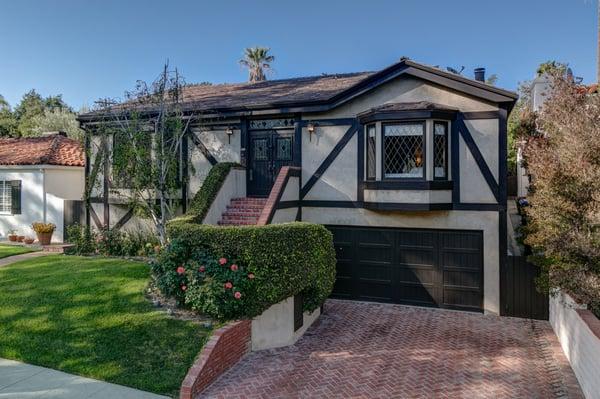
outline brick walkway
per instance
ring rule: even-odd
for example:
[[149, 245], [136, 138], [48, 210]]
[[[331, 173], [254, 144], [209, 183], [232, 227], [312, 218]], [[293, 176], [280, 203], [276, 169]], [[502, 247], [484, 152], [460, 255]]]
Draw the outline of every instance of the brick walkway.
[[512, 398], [583, 398], [577, 382], [548, 323], [514, 318], [503, 318], [478, 314], [382, 304], [329, 300], [325, 306], [325, 314], [295, 346], [252, 353], [207, 389], [201, 397], [232, 398]]

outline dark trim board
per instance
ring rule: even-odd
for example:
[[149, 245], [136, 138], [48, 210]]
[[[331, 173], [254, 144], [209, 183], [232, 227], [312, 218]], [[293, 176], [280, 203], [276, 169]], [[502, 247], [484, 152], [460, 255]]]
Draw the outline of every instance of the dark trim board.
[[93, 207], [90, 205], [88, 209], [89, 209], [89, 213], [94, 222], [94, 223], [98, 229], [102, 229], [103, 227], [102, 222], [95, 211]]
[[363, 182], [364, 189], [373, 190], [452, 190], [453, 186], [453, 181], [442, 180], [426, 181], [408, 181], [386, 180], [377, 181], [369, 180]]
[[379, 121], [402, 120], [427, 119], [431, 119], [454, 120], [457, 111], [426, 110], [415, 110], [411, 111], [407, 110], [408, 111], [384, 112], [376, 113], [359, 118], [362, 125]]
[[462, 116], [464, 120], [468, 120], [489, 119], [496, 119], [501, 118], [501, 112], [499, 111], [475, 111], [471, 112], [462, 112]]
[[207, 148], [197, 136], [194, 132], [190, 131], [189, 135], [192, 140], [192, 141], [211, 165], [212, 166], [216, 165], [218, 163], [216, 159], [210, 152]]
[[122, 228], [133, 216], [134, 212], [134, 208], [130, 208], [121, 218], [122, 219], [118, 220], [112, 228], [114, 230], [118, 230]]

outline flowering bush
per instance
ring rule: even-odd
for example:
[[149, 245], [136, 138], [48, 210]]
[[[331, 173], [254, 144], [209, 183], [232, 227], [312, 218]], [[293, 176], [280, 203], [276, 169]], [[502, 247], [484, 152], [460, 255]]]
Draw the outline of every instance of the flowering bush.
[[43, 234], [44, 233], [53, 233], [56, 228], [56, 226], [52, 223], [33, 222], [35, 223], [32, 223], [32, 229], [37, 233]]
[[180, 306], [187, 306], [198, 312], [220, 319], [229, 319], [243, 316], [248, 301], [252, 296], [254, 274], [249, 272], [235, 261], [224, 257], [217, 258], [209, 255], [201, 250], [195, 250], [188, 258], [185, 246], [179, 241], [173, 241], [153, 265], [153, 272], [157, 286], [164, 294], [175, 298]]
[[178, 221], [169, 225], [170, 243], [161, 253], [153, 267], [153, 272], [157, 286], [164, 295], [176, 298], [179, 304], [220, 319], [227, 319], [257, 316], [272, 305], [297, 294], [303, 294], [304, 310], [312, 311], [321, 305], [330, 294], [335, 280], [335, 254], [331, 234], [324, 226], [307, 223], [290, 223], [264, 226], [230, 227], [218, 227]]

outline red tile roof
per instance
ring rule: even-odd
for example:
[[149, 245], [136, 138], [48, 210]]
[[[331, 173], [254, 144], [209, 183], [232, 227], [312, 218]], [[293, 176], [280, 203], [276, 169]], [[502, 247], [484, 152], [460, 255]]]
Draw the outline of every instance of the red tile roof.
[[84, 151], [81, 144], [76, 140], [68, 138], [59, 133], [40, 137], [14, 138], [8, 138], [0, 139], [0, 165], [40, 165], [85, 166], [85, 158]]

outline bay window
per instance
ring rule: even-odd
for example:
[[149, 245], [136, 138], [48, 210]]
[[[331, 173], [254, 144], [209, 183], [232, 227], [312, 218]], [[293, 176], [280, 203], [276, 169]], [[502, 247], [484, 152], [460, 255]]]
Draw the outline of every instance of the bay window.
[[425, 179], [425, 130], [426, 125], [424, 121], [416, 122], [387, 123], [383, 125], [383, 177], [387, 179], [392, 178]]
[[436, 121], [433, 125], [433, 155], [434, 179], [439, 179], [443, 180], [447, 179], [448, 175], [447, 171], [448, 167], [448, 124], [445, 122], [440, 122]]
[[366, 175], [368, 180], [375, 180], [376, 178], [376, 126], [373, 124], [367, 127], [367, 146], [366, 159], [367, 171]]

